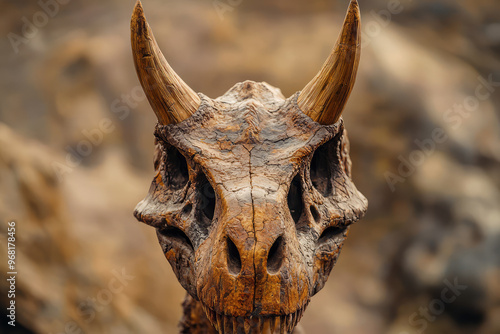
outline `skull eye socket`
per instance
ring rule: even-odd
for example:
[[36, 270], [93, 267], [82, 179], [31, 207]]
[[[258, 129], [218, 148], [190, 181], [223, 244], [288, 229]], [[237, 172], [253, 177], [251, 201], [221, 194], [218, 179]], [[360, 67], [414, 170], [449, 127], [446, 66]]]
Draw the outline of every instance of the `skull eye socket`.
[[337, 162], [336, 154], [337, 140], [332, 139], [315, 150], [310, 165], [310, 178], [314, 187], [319, 193], [325, 197], [332, 195], [333, 191], [332, 179], [333, 175], [333, 169]]
[[296, 224], [298, 223], [303, 213], [303, 194], [300, 175], [298, 173], [292, 181], [290, 187], [288, 194], [287, 201], [290, 212], [293, 219]]
[[174, 147], [169, 145], [166, 149], [166, 158], [164, 164], [164, 183], [169, 185], [173, 190], [177, 190], [181, 189], [185, 187], [189, 180], [189, 172], [187, 163], [186, 159], [179, 150]]
[[205, 217], [211, 221], [214, 217], [216, 202], [216, 197], [215, 192], [213, 188], [205, 175], [201, 172], [198, 178], [198, 182], [197, 189], [199, 194], [200, 202], [200, 206], [199, 208]]

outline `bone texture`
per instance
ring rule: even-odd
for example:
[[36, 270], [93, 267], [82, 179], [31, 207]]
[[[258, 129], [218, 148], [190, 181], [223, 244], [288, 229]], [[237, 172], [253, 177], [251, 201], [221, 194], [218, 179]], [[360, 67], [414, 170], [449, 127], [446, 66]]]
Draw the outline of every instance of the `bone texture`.
[[[200, 93], [199, 107], [187, 117], [157, 111], [159, 122], [155, 130], [156, 148], [154, 161], [155, 175], [147, 197], [138, 204], [134, 213], [137, 219], [155, 228], [162, 249], [180, 283], [188, 293], [184, 305], [184, 315], [180, 325], [182, 333], [225, 333], [280, 334], [299, 333], [297, 327], [312, 297], [321, 290], [337, 260], [351, 225], [363, 216], [367, 208], [367, 201], [352, 182], [348, 139], [342, 118], [325, 126], [309, 116], [298, 102], [303, 93], [285, 98], [278, 89], [268, 84], [246, 81], [237, 84], [221, 97], [212, 100]], [[138, 3], [134, 16], [139, 23], [135, 33], [145, 37], [154, 52], [158, 51]], [[185, 94], [171, 96], [155, 87], [148, 87], [151, 81], [142, 81], [150, 100], [156, 101], [158, 95], [178, 106], [178, 96], [185, 98]], [[356, 53], [342, 44], [349, 41], [353, 23], [348, 19], [341, 38], [340, 49]], [[139, 59], [164, 59], [157, 53], [151, 58], [146, 51]], [[349, 18], [358, 12], [356, 1], [351, 3]]]

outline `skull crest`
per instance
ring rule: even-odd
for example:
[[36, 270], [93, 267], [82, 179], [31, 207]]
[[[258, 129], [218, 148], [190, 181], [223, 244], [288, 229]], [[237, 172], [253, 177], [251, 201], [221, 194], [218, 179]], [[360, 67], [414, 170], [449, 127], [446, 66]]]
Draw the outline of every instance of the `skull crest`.
[[156, 173], [147, 197], [136, 206], [135, 215], [138, 220], [156, 228], [158, 240], [180, 283], [189, 294], [184, 305], [183, 333], [292, 333], [311, 298], [323, 287], [338, 257], [350, 225], [360, 219], [367, 209], [367, 201], [352, 182], [347, 133], [340, 117], [354, 84], [360, 53], [360, 21], [357, 1], [351, 1], [342, 32], [332, 53], [317, 76], [300, 92], [286, 99], [279, 90], [266, 83], [247, 81], [237, 84], [221, 97], [214, 99], [193, 92], [169, 66], [158, 48], [138, 0], [132, 19], [132, 43], [135, 65], [139, 78], [159, 122], [155, 130], [156, 146], [154, 164]]

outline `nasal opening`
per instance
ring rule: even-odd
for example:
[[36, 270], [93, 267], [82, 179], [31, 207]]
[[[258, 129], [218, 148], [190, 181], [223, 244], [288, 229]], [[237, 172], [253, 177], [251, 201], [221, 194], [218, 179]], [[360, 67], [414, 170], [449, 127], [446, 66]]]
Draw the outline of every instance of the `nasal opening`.
[[236, 246], [233, 241], [229, 238], [227, 238], [227, 260], [228, 268], [229, 272], [233, 275], [237, 275], [240, 273], [242, 265], [240, 255], [238, 250]]
[[281, 236], [276, 239], [269, 252], [267, 262], [267, 269], [269, 274], [276, 274], [280, 269], [283, 261], [284, 247], [284, 240], [282, 236]]

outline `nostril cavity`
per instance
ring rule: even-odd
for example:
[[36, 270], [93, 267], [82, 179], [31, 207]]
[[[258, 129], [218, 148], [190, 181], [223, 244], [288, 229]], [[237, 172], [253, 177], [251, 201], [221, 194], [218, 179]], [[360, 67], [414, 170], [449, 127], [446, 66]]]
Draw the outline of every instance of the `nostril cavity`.
[[275, 274], [280, 270], [282, 263], [283, 259], [284, 245], [284, 241], [282, 236], [281, 236], [276, 239], [276, 240], [270, 250], [269, 253], [267, 261], [267, 269], [270, 274]]
[[236, 246], [233, 241], [229, 238], [227, 238], [227, 260], [229, 272], [234, 275], [238, 275], [240, 273], [241, 269], [241, 260], [239, 252]]

